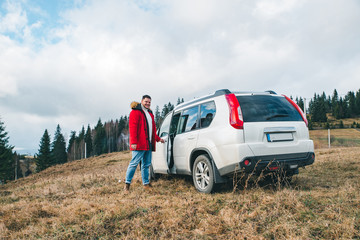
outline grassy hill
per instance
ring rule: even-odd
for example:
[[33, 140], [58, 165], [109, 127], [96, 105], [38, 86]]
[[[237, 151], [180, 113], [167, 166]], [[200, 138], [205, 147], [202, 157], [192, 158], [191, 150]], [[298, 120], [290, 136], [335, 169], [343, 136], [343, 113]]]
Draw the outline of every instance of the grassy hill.
[[[331, 129], [330, 132], [330, 143], [331, 147], [360, 147], [360, 129], [349, 128], [347, 129]], [[322, 129], [320, 130], [313, 130], [309, 131], [310, 133], [310, 138], [314, 141], [314, 145], [315, 149], [326, 148], [328, 148], [328, 129]]]
[[260, 239], [360, 239], [360, 147], [323, 149], [316, 151], [316, 164], [300, 170], [300, 174], [293, 178], [292, 184], [278, 185], [270, 185], [260, 182], [250, 181], [246, 188], [242, 183], [236, 188], [225, 186], [218, 193], [205, 195], [197, 192], [188, 178], [180, 177], [163, 177], [153, 183], [154, 189], [151, 193], [143, 189], [140, 182], [140, 172], [136, 173], [131, 191], [127, 196], [123, 191], [123, 184], [117, 181], [124, 178], [127, 165], [130, 158], [130, 153], [115, 153], [77, 161], [50, 168], [42, 172], [0, 187], [0, 239], [177, 239], [231, 239], [235, 238]]

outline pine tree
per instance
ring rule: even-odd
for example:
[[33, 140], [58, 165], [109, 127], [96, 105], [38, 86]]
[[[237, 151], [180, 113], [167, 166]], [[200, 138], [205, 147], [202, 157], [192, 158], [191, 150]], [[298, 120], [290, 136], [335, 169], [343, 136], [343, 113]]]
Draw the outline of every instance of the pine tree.
[[88, 125], [87, 130], [85, 135], [86, 151], [86, 156], [88, 157], [92, 156], [93, 152], [93, 149], [92, 138], [90, 125]]
[[82, 128], [80, 132], [79, 131], [79, 135], [76, 139], [76, 159], [81, 159], [85, 157], [85, 129], [83, 125]]
[[167, 107], [168, 111], [169, 112], [173, 110], [174, 109], [174, 105], [169, 102]]
[[114, 121], [112, 120], [111, 119], [110, 126], [110, 130], [109, 128], [110, 132], [108, 134], [108, 146], [109, 152], [113, 152], [115, 151], [115, 147], [116, 143], [115, 145], [116, 140], [115, 135], [116, 131], [115, 130], [115, 126], [116, 126]]
[[50, 148], [50, 137], [48, 133], [47, 129], [46, 129], [42, 137], [40, 142], [40, 146], [38, 154], [36, 160], [37, 172], [39, 172], [49, 167], [52, 162], [52, 156]]
[[339, 100], [337, 90], [335, 89], [333, 93], [333, 95], [331, 101], [332, 110], [332, 114], [335, 118], [339, 119]]
[[345, 128], [344, 127], [344, 124], [342, 120], [340, 120], [339, 127], [341, 129]]
[[112, 138], [111, 140], [112, 126], [112, 120], [109, 122], [105, 122], [104, 126], [106, 138], [106, 149], [107, 149], [105, 153], [110, 153], [111, 151], [111, 146]]
[[313, 119], [312, 112], [313, 114], [314, 108], [314, 102], [316, 99], [316, 94], [315, 94], [313, 99], [310, 100], [309, 104], [309, 108], [308, 108], [310, 116], [311, 114], [311, 119]]
[[351, 91], [349, 91], [346, 97], [348, 101], [349, 111], [349, 116], [352, 117], [356, 116], [356, 102], [355, 93]]
[[317, 104], [319, 104], [318, 108], [320, 112], [319, 114], [319, 118], [320, 122], [327, 122], [327, 118], [326, 113], [327, 113], [326, 108], [326, 95], [324, 91], [321, 97], [319, 95], [318, 99], [319, 103]]
[[20, 161], [21, 155], [20, 155], [15, 152], [13, 154], [14, 166], [15, 164], [14, 169], [15, 169], [14, 176], [15, 177], [11, 178], [16, 180], [23, 177], [22, 170], [21, 171]]
[[325, 93], [326, 92], [323, 92], [321, 97], [323, 102], [324, 102], [325, 111], [326, 113], [330, 112], [330, 104]]
[[159, 123], [161, 119], [160, 111], [159, 110], [159, 106], [156, 106], [154, 118], [156, 125], [157, 129], [159, 127]]
[[56, 131], [54, 137], [51, 148], [52, 158], [52, 165], [66, 163], [67, 159], [66, 147], [66, 143], [63, 134], [62, 136], [60, 125], [57, 125]]
[[125, 117], [121, 117], [119, 121], [117, 130], [118, 132], [118, 149], [121, 150], [125, 150], [127, 145], [126, 138], [126, 134], [125, 134], [128, 129], [128, 120], [127, 116], [123, 116]]
[[181, 98], [179, 97], [178, 97], [176, 106], [177, 105], [178, 105], [184, 102], [184, 98], [179, 99]]
[[304, 102], [302, 97], [299, 98], [301, 99], [296, 98], [297, 105], [299, 106], [301, 110], [304, 110]]
[[120, 134], [122, 133], [125, 128], [126, 130], [127, 122], [127, 117], [125, 116], [126, 117], [121, 117], [118, 124], [118, 133]]
[[13, 156], [12, 151], [13, 147], [8, 144], [9, 137], [7, 137], [7, 133], [8, 134], [5, 130], [5, 128], [4, 124], [0, 119], [0, 183], [7, 183], [5, 182], [14, 178], [12, 178], [13, 168]]
[[313, 130], [313, 123], [311, 119], [312, 118], [308, 119], [308, 126], [309, 130]]
[[99, 119], [97, 125], [95, 126], [95, 130], [94, 147], [94, 151], [96, 155], [99, 155], [105, 153], [107, 149], [106, 138], [106, 134], [105, 129], [101, 121], [101, 119]]
[[336, 116], [335, 114], [336, 119], [346, 118], [347, 116], [347, 105], [345, 100], [344, 100], [341, 96], [340, 99], [336, 107], [336, 112], [335, 110]]
[[343, 102], [342, 104], [344, 113], [343, 118], [349, 118], [350, 116], [349, 101], [346, 96], [343, 98]]
[[168, 104], [164, 104], [161, 114], [162, 119], [164, 119], [167, 114], [174, 109], [174, 105], [169, 102]]
[[67, 152], [69, 162], [71, 160], [75, 160], [76, 158], [76, 152], [75, 154], [76, 149], [74, 148], [76, 148], [75, 143], [76, 145], [76, 131], [71, 131], [71, 133], [68, 145]]
[[168, 105], [166, 104], [164, 104], [161, 114], [161, 118], [164, 119], [166, 115], [169, 111], [168, 109]]
[[331, 102], [331, 98], [329, 95], [326, 101], [325, 100], [326, 111], [327, 113], [331, 113], [332, 106]]
[[309, 109], [311, 116], [312, 123], [313, 122], [326, 122], [327, 120], [325, 105], [325, 101], [324, 98], [316, 94], [314, 94], [314, 98], [310, 101], [309, 105]]
[[355, 103], [356, 107], [355, 106], [356, 111], [355, 109], [355, 114], [358, 116], [360, 116], [360, 88], [356, 93], [355, 99]]

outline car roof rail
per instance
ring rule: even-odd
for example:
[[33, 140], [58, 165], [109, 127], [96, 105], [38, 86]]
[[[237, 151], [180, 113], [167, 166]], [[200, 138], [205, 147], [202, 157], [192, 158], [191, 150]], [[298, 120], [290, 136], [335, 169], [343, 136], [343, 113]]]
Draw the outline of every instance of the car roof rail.
[[221, 90], [217, 90], [214, 94], [214, 96], [218, 96], [222, 95], [229, 94], [232, 92], [227, 89], [219, 89]]
[[189, 105], [208, 99], [210, 99], [214, 97], [221, 96], [226, 94], [230, 94], [232, 92], [227, 89], [221, 89], [216, 91], [214, 92], [216, 93], [208, 95], [198, 98], [196, 98], [187, 102], [179, 104], [180, 105], [175, 106], [175, 109], [182, 108]]
[[268, 91], [264, 91], [269, 93], [272, 94], [276, 94], [274, 95], [278, 94], [274, 91], [272, 90], [266, 90]]

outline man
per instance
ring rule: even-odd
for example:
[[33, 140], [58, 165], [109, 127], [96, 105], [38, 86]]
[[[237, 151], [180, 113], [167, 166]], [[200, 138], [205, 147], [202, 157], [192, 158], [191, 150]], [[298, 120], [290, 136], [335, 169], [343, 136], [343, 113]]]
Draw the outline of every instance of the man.
[[132, 158], [130, 162], [126, 173], [125, 186], [125, 191], [129, 191], [131, 182], [136, 170], [137, 166], [141, 161], [141, 170], [142, 182], [145, 189], [151, 188], [149, 180], [149, 168], [151, 164], [152, 151], [155, 151], [155, 141], [164, 143], [164, 140], [157, 136], [155, 123], [153, 114], [150, 109], [151, 101], [151, 97], [148, 95], [144, 95], [140, 104], [137, 102], [132, 102], [130, 106], [132, 110], [131, 110], [129, 118], [130, 147], [130, 149], [132, 152]]

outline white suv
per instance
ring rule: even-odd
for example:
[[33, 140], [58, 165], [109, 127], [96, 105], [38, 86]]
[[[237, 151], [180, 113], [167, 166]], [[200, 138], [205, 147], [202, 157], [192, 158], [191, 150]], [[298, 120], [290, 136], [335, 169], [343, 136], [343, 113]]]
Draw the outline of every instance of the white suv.
[[235, 172], [256, 173], [284, 170], [288, 177], [298, 173], [298, 168], [312, 164], [315, 160], [313, 141], [309, 139], [309, 135], [306, 117], [299, 107], [289, 98], [283, 95], [278, 95], [272, 91], [258, 93], [250, 92], [231, 92], [226, 89], [216, 91], [214, 94], [195, 99], [179, 105], [167, 115], [158, 130], [158, 135], [165, 140], [165, 144], [158, 143], [153, 154], [152, 165], [150, 169], [152, 178], [159, 174], [180, 174], [191, 175], [196, 189], [201, 192], [210, 193], [217, 183], [223, 183], [233, 176]]

